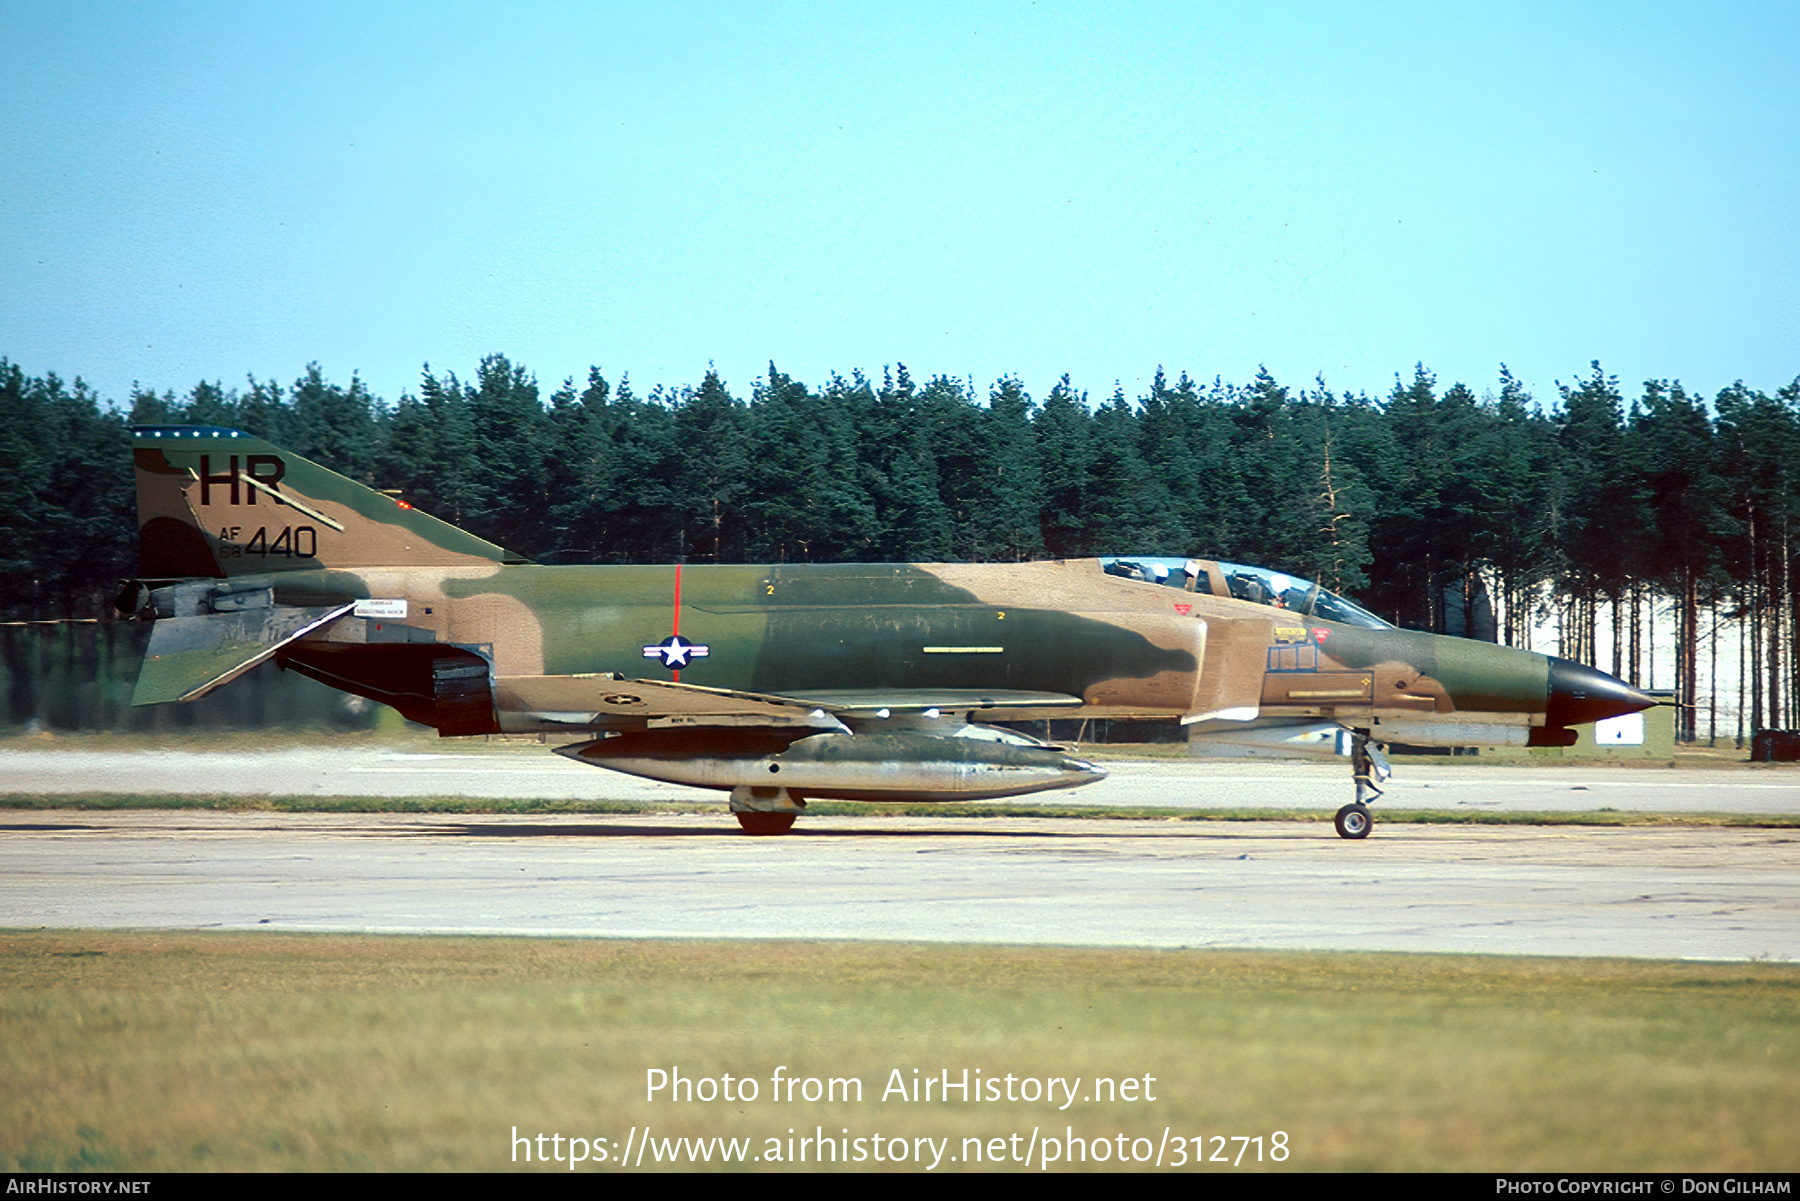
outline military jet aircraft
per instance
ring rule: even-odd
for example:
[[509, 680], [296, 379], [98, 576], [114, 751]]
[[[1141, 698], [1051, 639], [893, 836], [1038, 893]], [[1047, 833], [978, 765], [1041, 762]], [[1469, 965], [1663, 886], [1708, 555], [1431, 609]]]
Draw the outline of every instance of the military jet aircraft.
[[206, 426], [143, 426], [133, 429], [142, 573], [120, 592], [120, 612], [155, 622], [133, 703], [191, 701], [266, 661], [394, 708], [445, 736], [545, 732], [574, 738], [557, 751], [577, 761], [653, 779], [726, 791], [741, 826], [754, 835], [786, 832], [811, 798], [947, 801], [1004, 797], [1094, 783], [1106, 772], [1065, 749], [989, 723], [1089, 716], [1179, 719], [1197, 743], [1323, 754], [1348, 750], [1357, 795], [1335, 817], [1341, 837], [1365, 838], [1386, 766], [1378, 747], [1386, 741], [1462, 746], [1569, 746], [1575, 725], [1652, 706], [1653, 699], [1594, 669], [1531, 652], [1395, 628], [1312, 582], [1254, 567], [1196, 559], [1118, 558], [1002, 564], [541, 566], [246, 433]]

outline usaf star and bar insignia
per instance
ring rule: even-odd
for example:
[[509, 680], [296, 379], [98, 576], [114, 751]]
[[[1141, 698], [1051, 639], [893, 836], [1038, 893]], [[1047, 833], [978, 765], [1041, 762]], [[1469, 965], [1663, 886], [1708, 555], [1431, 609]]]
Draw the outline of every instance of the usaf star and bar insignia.
[[642, 647], [643, 658], [660, 659], [664, 667], [673, 670], [687, 667], [692, 659], [710, 656], [710, 649], [708, 645], [690, 642], [677, 634], [665, 639], [659, 643]]

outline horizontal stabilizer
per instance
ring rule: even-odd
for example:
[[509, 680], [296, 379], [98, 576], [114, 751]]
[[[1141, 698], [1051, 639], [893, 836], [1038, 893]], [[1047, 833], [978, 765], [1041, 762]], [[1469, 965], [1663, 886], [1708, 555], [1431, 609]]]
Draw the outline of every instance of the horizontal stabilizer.
[[281, 647], [323, 627], [352, 610], [354, 602], [331, 608], [274, 607], [187, 617], [162, 618], [154, 623], [146, 657], [133, 695], [133, 705], [195, 700], [272, 657]]

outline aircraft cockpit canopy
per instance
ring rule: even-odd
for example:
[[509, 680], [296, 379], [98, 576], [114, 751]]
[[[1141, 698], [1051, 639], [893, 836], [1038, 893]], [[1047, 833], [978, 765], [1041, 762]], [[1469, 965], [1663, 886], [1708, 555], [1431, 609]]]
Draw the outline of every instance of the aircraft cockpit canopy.
[[1106, 574], [1163, 586], [1268, 605], [1305, 616], [1373, 629], [1395, 628], [1344, 597], [1323, 588], [1314, 581], [1265, 568], [1220, 561], [1156, 556], [1112, 556], [1099, 559]]

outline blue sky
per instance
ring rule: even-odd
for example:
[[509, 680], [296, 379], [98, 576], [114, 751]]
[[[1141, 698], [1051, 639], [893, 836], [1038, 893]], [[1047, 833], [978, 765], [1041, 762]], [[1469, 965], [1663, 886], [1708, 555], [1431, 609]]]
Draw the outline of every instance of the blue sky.
[[123, 401], [134, 381], [183, 393], [201, 379], [292, 381], [312, 359], [340, 383], [355, 373], [386, 400], [415, 389], [423, 363], [467, 377], [494, 350], [530, 367], [547, 389], [595, 364], [639, 388], [696, 383], [711, 361], [741, 396], [770, 363], [807, 382], [904, 361], [915, 377], [1016, 375], [1040, 399], [1064, 371], [1095, 398], [1143, 391], [1156, 368], [1244, 382], [1264, 363], [1284, 383], [1382, 394], [1415, 363], [1490, 390], [1503, 361], [1544, 401], [1598, 360], [1633, 393], [1644, 378], [1678, 378], [1708, 394], [1738, 378], [1769, 392], [1800, 376], [1800, 5], [1784, 4], [934, 4], [792, 5], [57, 3], [7, 0], [0, 8], [0, 352], [32, 374], [81, 375], [105, 397]]

